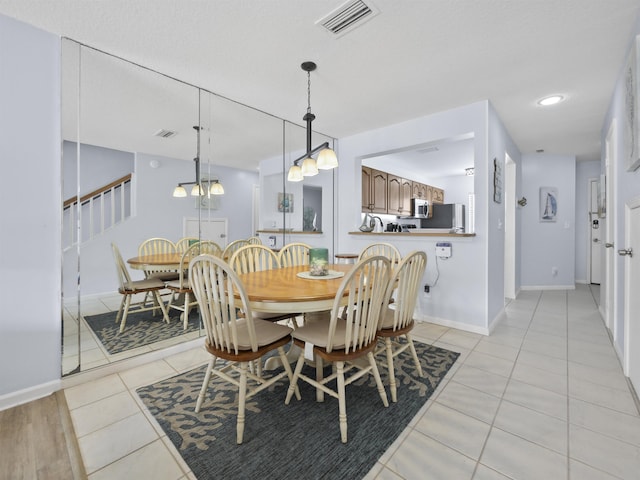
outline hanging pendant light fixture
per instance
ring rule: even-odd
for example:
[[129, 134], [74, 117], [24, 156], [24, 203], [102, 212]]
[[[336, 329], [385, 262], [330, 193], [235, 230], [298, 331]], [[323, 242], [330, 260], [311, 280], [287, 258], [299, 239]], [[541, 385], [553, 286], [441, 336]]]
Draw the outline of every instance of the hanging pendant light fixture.
[[[326, 170], [338, 167], [337, 156], [333, 150], [329, 148], [329, 143], [326, 142], [312, 150], [312, 122], [316, 116], [311, 112], [310, 99], [310, 72], [315, 70], [317, 66], [314, 62], [309, 61], [301, 64], [302, 69], [307, 72], [308, 80], [308, 106], [307, 111], [303, 118], [306, 123], [306, 153], [301, 157], [295, 160], [289, 170], [287, 177], [288, 181], [302, 181], [305, 176], [313, 176], [317, 175], [320, 169]], [[319, 152], [317, 161], [311, 156]], [[302, 166], [298, 164], [302, 160]]]
[[224, 188], [218, 179], [211, 180], [208, 189], [202, 186], [200, 172], [200, 132], [203, 127], [197, 126], [192, 127], [197, 131], [197, 156], [194, 158], [196, 179], [194, 182], [185, 182], [179, 183], [174, 189], [172, 197], [182, 198], [187, 196], [187, 192], [184, 186], [187, 185], [192, 185], [191, 192], [190, 191], [191, 196], [218, 195], [224, 195]]

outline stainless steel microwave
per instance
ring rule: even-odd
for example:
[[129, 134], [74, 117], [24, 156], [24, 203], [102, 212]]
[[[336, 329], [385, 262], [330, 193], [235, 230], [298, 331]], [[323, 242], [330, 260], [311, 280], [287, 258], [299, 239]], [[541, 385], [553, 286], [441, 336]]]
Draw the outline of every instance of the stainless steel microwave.
[[417, 218], [430, 218], [432, 213], [428, 200], [420, 198], [411, 198], [411, 216]]

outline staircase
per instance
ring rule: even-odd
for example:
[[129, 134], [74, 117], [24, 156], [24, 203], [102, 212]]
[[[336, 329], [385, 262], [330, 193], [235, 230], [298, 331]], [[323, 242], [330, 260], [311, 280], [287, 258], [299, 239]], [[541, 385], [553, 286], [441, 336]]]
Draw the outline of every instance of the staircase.
[[131, 182], [133, 174], [129, 174], [81, 197], [78, 202], [78, 197], [73, 197], [63, 202], [63, 223], [62, 230], [63, 234], [62, 243], [65, 251], [80, 242], [86, 242], [102, 234], [110, 228], [124, 221], [131, 216], [132, 208]]

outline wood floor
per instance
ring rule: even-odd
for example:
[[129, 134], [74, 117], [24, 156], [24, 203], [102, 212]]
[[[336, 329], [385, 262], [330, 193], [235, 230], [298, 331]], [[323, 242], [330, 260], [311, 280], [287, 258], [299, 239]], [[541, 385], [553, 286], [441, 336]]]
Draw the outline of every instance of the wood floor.
[[87, 478], [80, 455], [64, 394], [60, 391], [47, 397], [15, 407], [0, 412], [0, 450], [2, 459], [0, 463], [0, 480], [33, 480], [57, 480], [66, 479], [81, 480]]

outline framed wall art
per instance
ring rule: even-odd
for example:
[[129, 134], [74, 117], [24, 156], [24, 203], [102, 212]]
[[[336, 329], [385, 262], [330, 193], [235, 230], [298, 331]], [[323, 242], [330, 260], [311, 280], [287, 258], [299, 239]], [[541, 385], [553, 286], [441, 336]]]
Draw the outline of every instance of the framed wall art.
[[540, 187], [540, 222], [556, 222], [558, 203], [558, 189], [555, 187]]
[[277, 199], [278, 203], [278, 212], [291, 213], [293, 212], [294, 203], [293, 202], [293, 193], [284, 193], [280, 192]]
[[625, 108], [624, 137], [626, 161], [626, 167], [627, 171], [635, 171], [640, 165], [640, 135], [638, 118], [640, 105], [639, 102], [640, 92], [638, 82], [639, 75], [638, 70], [640, 63], [638, 56], [640, 49], [638, 45], [640, 41], [640, 36], [637, 36], [634, 41], [625, 66], [624, 78], [625, 98]]
[[493, 198], [494, 202], [501, 204], [502, 199], [502, 193], [503, 185], [502, 176], [503, 178], [502, 171], [502, 165], [496, 158], [493, 159], [494, 169], [493, 181], [494, 185], [494, 193]]

